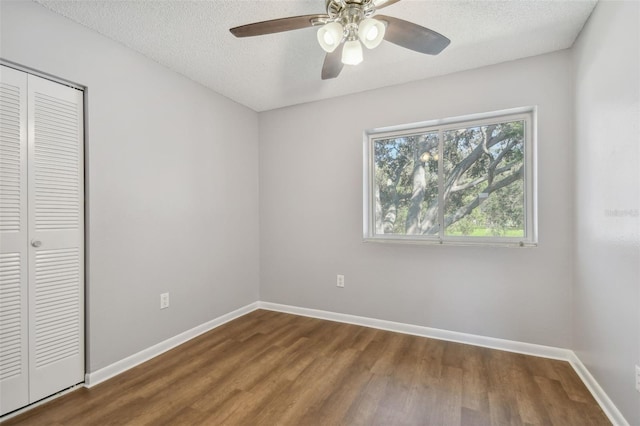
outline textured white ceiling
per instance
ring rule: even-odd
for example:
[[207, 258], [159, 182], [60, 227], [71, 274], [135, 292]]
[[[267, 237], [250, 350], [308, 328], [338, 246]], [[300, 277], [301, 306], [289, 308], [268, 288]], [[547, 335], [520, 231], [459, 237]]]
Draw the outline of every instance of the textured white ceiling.
[[381, 13], [408, 20], [436, 31], [451, 39], [451, 43], [439, 56], [427, 56], [384, 41], [376, 50], [365, 50], [363, 63], [357, 66], [345, 66], [338, 79], [323, 81], [319, 78], [325, 54], [316, 41], [316, 30], [311, 28], [257, 37], [238, 39], [230, 34], [228, 28], [258, 21], [305, 14], [325, 13], [324, 0], [212, 0], [206, 1], [152, 0], [35, 0], [48, 8], [123, 44], [227, 97], [258, 111], [262, 111], [387, 86], [568, 48], [572, 45], [595, 5], [596, 0], [562, 1], [521, 0], [501, 1], [473, 0], [405, 0], [383, 9]]

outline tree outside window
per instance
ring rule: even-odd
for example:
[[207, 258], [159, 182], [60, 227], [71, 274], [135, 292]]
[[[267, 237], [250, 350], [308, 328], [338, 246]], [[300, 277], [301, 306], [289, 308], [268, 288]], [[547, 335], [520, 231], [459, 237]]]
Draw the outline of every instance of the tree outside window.
[[368, 187], [365, 196], [369, 199], [365, 221], [370, 226], [365, 231], [365, 237], [384, 240], [395, 239], [434, 241], [499, 242], [526, 244], [535, 244], [533, 200], [533, 179], [531, 155], [533, 111], [528, 113], [470, 121], [457, 120], [453, 123], [439, 126], [428, 126], [412, 131], [405, 130], [383, 133], [370, 133], [368, 140]]

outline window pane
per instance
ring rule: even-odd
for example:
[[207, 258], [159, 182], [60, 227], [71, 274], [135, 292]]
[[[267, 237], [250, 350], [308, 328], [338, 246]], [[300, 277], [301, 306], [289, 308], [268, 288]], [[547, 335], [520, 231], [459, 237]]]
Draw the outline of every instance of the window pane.
[[374, 140], [374, 185], [375, 211], [374, 226], [375, 234], [420, 235], [437, 235], [439, 231], [438, 218], [438, 133], [426, 133], [394, 138]]
[[443, 132], [444, 152], [444, 198], [445, 236], [484, 237], [525, 237], [524, 213], [525, 209], [524, 184], [524, 121], [512, 121], [510, 122], [457, 129]]

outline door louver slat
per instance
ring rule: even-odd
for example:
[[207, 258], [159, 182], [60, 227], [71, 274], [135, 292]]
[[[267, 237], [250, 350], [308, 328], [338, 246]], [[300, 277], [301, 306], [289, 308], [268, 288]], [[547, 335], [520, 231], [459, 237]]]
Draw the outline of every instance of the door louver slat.
[[2, 105], [2, 112], [0, 116], [0, 135], [1, 139], [0, 148], [0, 195], [0, 233], [7, 232], [19, 232], [22, 226], [21, 217], [21, 196], [20, 192], [21, 182], [21, 150], [20, 127], [20, 88], [9, 84], [0, 83], [0, 105]]
[[2, 316], [0, 316], [0, 347], [2, 350], [0, 357], [0, 380], [4, 380], [22, 373], [21, 364], [22, 366], [21, 353], [22, 342], [21, 333], [21, 299], [23, 296], [20, 284], [21, 283], [20, 268], [22, 260], [18, 253], [12, 254], [0, 254], [0, 312], [2, 312]]
[[79, 197], [81, 193], [80, 189], [79, 162], [80, 154], [77, 143], [78, 131], [77, 105], [73, 103], [62, 100], [37, 92], [34, 99], [35, 107], [34, 115], [35, 137], [34, 145], [35, 149], [34, 163], [35, 169], [35, 222], [37, 230], [54, 230], [77, 229], [80, 225], [79, 208], [80, 204]]
[[[80, 337], [80, 328], [78, 313], [80, 306], [79, 288], [81, 284], [79, 275], [80, 265], [80, 258], [78, 248], [68, 249], [44, 250], [36, 252], [35, 317], [35, 352], [36, 367], [42, 367], [78, 353], [78, 344]], [[52, 282], [51, 277], [56, 277]]]

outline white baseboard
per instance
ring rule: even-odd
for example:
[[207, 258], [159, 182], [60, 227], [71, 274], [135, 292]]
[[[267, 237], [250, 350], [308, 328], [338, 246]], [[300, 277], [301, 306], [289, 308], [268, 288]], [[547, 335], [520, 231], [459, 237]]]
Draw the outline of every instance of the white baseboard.
[[401, 333], [467, 344], [546, 358], [562, 360], [569, 362], [614, 426], [629, 426], [629, 424], [595, 379], [572, 350], [482, 336], [408, 324], [351, 315], [266, 302], [258, 302], [258, 308], [268, 310], [358, 325]]
[[605, 413], [614, 426], [629, 426], [629, 424], [615, 405], [575, 353], [571, 350], [571, 358], [568, 360], [578, 375]]
[[424, 337], [461, 343], [518, 353], [568, 361], [572, 352], [571, 350], [547, 346], [500, 339], [421, 326], [351, 315], [319, 310], [303, 308], [267, 302], [258, 302], [259, 308], [269, 310], [317, 318], [363, 326]]
[[188, 341], [225, 323], [258, 309], [259, 303], [255, 302], [238, 309], [195, 327], [157, 344], [94, 372], [85, 375], [85, 386], [89, 388], [128, 370], [175, 347]]

